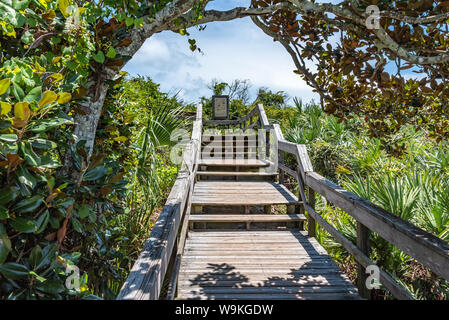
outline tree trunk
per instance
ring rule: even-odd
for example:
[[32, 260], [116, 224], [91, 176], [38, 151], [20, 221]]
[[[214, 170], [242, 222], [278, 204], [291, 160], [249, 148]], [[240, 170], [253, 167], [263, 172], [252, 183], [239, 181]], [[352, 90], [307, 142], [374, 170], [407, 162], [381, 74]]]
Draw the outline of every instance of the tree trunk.
[[[81, 103], [80, 105], [85, 114], [77, 113], [74, 118], [76, 124], [73, 132], [75, 139], [74, 144], [84, 140], [86, 141], [84, 148], [87, 154], [87, 158], [81, 169], [82, 169], [80, 173], [74, 166], [71, 151], [67, 150], [64, 158], [63, 167], [60, 173], [64, 176], [73, 178], [77, 182], [79, 182], [81, 175], [88, 165], [95, 143], [96, 132], [100, 118], [107, 93], [108, 86], [104, 81], [104, 77], [91, 82], [86, 98], [87, 102]], [[108, 74], [108, 78], [111, 79], [117, 72], [113, 71], [111, 72], [105, 72], [102, 74]]]

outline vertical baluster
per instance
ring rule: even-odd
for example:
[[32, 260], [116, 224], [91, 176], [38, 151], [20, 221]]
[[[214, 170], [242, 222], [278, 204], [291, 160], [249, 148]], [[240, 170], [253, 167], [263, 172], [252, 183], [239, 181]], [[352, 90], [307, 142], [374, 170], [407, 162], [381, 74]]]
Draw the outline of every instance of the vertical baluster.
[[[362, 252], [368, 256], [369, 256], [370, 252], [369, 236], [370, 230], [363, 225], [359, 222], [357, 222], [357, 245]], [[366, 280], [368, 276], [365, 269], [362, 265], [358, 264], [358, 268], [357, 285], [359, 294], [362, 298], [371, 299], [371, 291], [367, 288], [366, 284]]]
[[[316, 235], [316, 222], [314, 218], [309, 213], [308, 216], [308, 235], [311, 237], [315, 237]], [[312, 188], [308, 187], [308, 202], [310, 207], [315, 210], [315, 192]]]

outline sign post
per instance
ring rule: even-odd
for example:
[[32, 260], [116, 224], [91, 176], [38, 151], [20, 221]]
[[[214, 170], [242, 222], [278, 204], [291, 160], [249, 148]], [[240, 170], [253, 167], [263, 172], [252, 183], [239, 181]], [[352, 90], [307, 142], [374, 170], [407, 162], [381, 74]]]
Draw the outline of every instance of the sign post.
[[229, 118], [229, 96], [221, 95], [219, 96], [214, 96], [212, 97], [213, 117], [214, 120], [228, 120]]

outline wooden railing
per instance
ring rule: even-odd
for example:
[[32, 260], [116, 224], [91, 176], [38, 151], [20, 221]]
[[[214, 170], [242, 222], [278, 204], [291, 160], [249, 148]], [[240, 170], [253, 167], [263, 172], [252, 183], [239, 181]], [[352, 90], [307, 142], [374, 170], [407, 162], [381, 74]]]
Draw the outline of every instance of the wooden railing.
[[[303, 202], [308, 218], [308, 235], [314, 238], [317, 223], [325, 230], [351, 254], [358, 263], [358, 287], [361, 297], [369, 298], [370, 293], [365, 284], [368, 275], [365, 272], [366, 268], [375, 264], [369, 257], [370, 248], [369, 235], [371, 231], [376, 233], [384, 239], [443, 278], [449, 281], [449, 243], [423, 230], [335, 184], [314, 171], [307, 152], [306, 146], [289, 142], [285, 140], [280, 129], [279, 125], [273, 124], [273, 130], [278, 140], [279, 158], [279, 169], [285, 173], [297, 179], [299, 188], [299, 197]], [[357, 244], [352, 243], [322, 217], [315, 209], [315, 192], [321, 194], [326, 200], [350, 215], [357, 221]], [[379, 282], [390, 291], [392, 295], [398, 299], [414, 299], [411, 294], [384, 271], [380, 270]], [[297, 168], [290, 168], [283, 161], [286, 152], [296, 157]], [[281, 184], [284, 176], [280, 175]]]
[[[183, 248], [187, 231], [187, 223], [190, 212], [190, 201], [200, 153], [202, 133], [202, 106], [198, 104], [190, 142], [185, 147], [180, 171], [163, 209], [151, 232], [150, 237], [146, 242], [142, 251], [135, 263], [117, 298], [117, 299], [146, 300], [152, 300], [159, 299], [163, 283], [169, 269], [171, 278], [177, 277], [176, 264], [179, 268], [179, 258]], [[169, 287], [167, 295], [172, 298], [173, 293]], [[169, 282], [173, 283], [176, 279]]]
[[[238, 126], [244, 130], [256, 127], [266, 130], [267, 137], [272, 133], [277, 143], [279, 153], [277, 166], [280, 171], [280, 184], [284, 181], [285, 173], [298, 181], [299, 198], [303, 201], [302, 211], [307, 211], [308, 223], [308, 235], [314, 238], [317, 224], [325, 230], [351, 254], [358, 264], [358, 289], [362, 297], [369, 298], [370, 293], [365, 284], [367, 278], [366, 267], [376, 265], [369, 257], [370, 248], [369, 239], [370, 232], [374, 232], [443, 278], [449, 281], [449, 243], [423, 230], [344, 189], [318, 174], [314, 171], [305, 145], [292, 143], [285, 140], [278, 124], [270, 124], [262, 105], [258, 105], [240, 120], [220, 120], [206, 121], [204, 125], [215, 126]], [[165, 206], [142, 251], [120, 293], [117, 299], [158, 299], [164, 280], [168, 281], [167, 299], [173, 299], [176, 293], [177, 277], [188, 229], [191, 196], [200, 153], [202, 133], [202, 108], [200, 104], [197, 109], [191, 140], [184, 152], [181, 170], [169, 196]], [[323, 218], [315, 209], [315, 193], [321, 194], [330, 203], [351, 215], [357, 222], [357, 242], [355, 245]], [[380, 270], [378, 281], [398, 299], [413, 299], [412, 295], [400, 284], [384, 271]], [[284, 162], [285, 153], [293, 155], [297, 163], [293, 169]]]
[[[449, 243], [423, 230], [337, 185], [314, 171], [305, 145], [286, 141], [278, 124], [270, 124], [268, 120], [262, 105], [258, 105], [246, 116], [240, 120], [222, 121], [209, 121], [209, 125], [239, 125], [241, 129], [251, 128], [258, 124], [260, 128], [273, 133], [278, 145], [278, 163], [280, 184], [284, 182], [285, 174], [290, 175], [298, 181], [299, 197], [303, 202], [303, 209], [307, 212], [308, 222], [308, 236], [315, 237], [317, 223], [325, 230], [353, 256], [358, 264], [357, 286], [361, 297], [370, 298], [370, 292], [365, 283], [368, 276], [365, 271], [368, 266], [375, 266], [374, 262], [369, 258], [370, 253], [369, 232], [375, 232], [384, 239], [443, 278], [449, 281]], [[323, 218], [315, 209], [315, 193], [322, 195], [328, 202], [349, 214], [357, 221], [357, 243], [354, 244]], [[412, 294], [385, 272], [379, 269], [379, 282], [398, 299], [413, 299]], [[295, 168], [289, 167], [284, 161], [285, 153], [293, 155], [297, 163]]]

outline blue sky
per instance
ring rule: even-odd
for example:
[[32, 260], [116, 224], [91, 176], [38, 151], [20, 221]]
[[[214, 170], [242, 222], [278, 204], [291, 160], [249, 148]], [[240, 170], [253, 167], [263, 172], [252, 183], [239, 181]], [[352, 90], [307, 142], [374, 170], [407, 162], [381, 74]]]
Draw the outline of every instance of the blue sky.
[[[319, 100], [317, 94], [312, 91], [299, 76], [292, 72], [295, 68], [290, 56], [279, 43], [274, 42], [252, 23], [249, 17], [227, 22], [216, 22], [208, 24], [205, 30], [199, 31], [194, 28], [189, 29], [190, 36], [186, 37], [169, 31], [162, 32], [148, 39], [136, 55], [127, 64], [124, 69], [132, 75], [150, 76], [155, 82], [160, 84], [163, 91], [173, 93], [180, 91], [180, 96], [184, 101], [193, 103], [198, 102], [201, 96], [209, 96], [211, 93], [207, 86], [213, 78], [223, 81], [230, 82], [235, 79], [249, 79], [252, 85], [253, 96], [259, 87], [268, 87], [274, 91], [284, 91], [291, 97], [297, 96], [306, 102], [312, 99]], [[237, 6], [246, 6], [249, 1], [228, 0], [211, 2], [207, 9], [225, 10]], [[193, 37], [204, 54], [191, 52], [187, 40]]]

